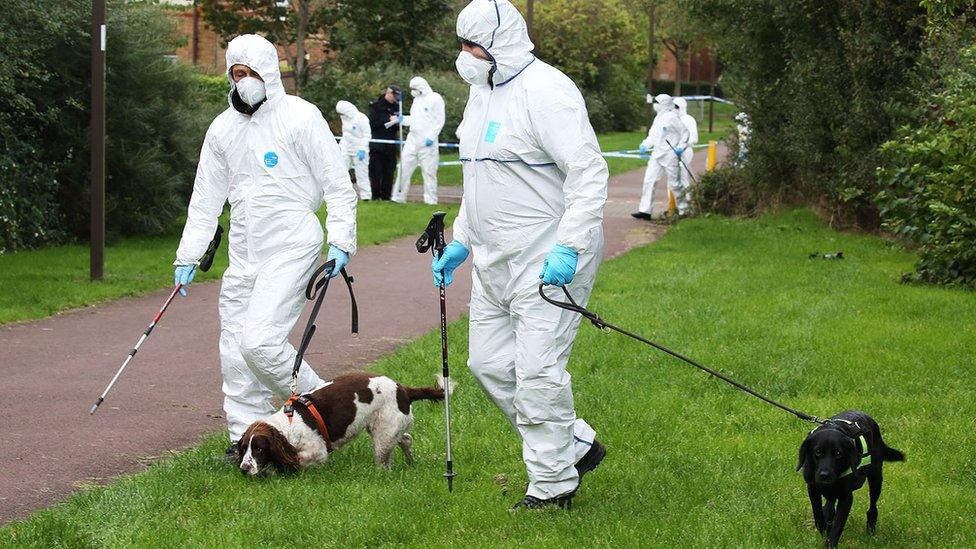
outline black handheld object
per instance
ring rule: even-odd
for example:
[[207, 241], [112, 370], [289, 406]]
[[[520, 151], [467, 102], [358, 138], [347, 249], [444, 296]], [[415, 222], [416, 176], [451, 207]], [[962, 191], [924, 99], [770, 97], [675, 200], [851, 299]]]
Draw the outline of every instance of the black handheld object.
[[439, 211], [432, 214], [432, 218], [429, 223], [424, 232], [416, 242], [416, 248], [419, 253], [425, 253], [433, 248], [436, 257], [440, 257], [443, 250], [446, 246], [444, 234], [445, 226], [444, 220], [446, 216], [446, 212]]
[[200, 271], [207, 272], [211, 268], [217, 251], [221, 242], [224, 229], [218, 224], [213, 238], [200, 261], [198, 267]]
[[[445, 394], [445, 408], [446, 456], [446, 471], [444, 475], [447, 480], [449, 492], [453, 490], [453, 479], [456, 475], [453, 466], [453, 455], [452, 451], [450, 399], [451, 387], [448, 356], [448, 346], [446, 308], [446, 290], [445, 283], [438, 286], [439, 294], [442, 365], [442, 372]], [[431, 251], [435, 258], [440, 258], [446, 245], [444, 233], [446, 213], [439, 211], [432, 214], [432, 219], [416, 243], [417, 251], [422, 254]]]

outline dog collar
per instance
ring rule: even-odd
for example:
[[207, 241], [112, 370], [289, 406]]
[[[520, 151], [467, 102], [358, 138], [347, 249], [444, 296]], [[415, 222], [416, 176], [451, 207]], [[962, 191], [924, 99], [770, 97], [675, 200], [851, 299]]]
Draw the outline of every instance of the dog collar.
[[284, 406], [284, 412], [287, 417], [290, 425], [293, 420], [294, 408], [295, 403], [302, 404], [312, 416], [316, 423], [318, 429], [325, 442], [328, 454], [333, 451], [333, 445], [323, 418], [314, 405], [306, 396], [293, 394], [286, 402]]

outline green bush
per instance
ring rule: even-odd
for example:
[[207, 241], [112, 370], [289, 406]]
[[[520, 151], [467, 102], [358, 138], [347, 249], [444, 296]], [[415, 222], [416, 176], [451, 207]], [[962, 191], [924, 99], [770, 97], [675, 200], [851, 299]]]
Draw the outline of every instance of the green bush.
[[[89, 27], [91, 3], [86, 0], [9, 0], [0, 11], [0, 44], [15, 55], [0, 55], [0, 78], [5, 91], [0, 116], [0, 130], [7, 155], [0, 165], [0, 249], [12, 250], [89, 236], [89, 153], [88, 140], [90, 88]], [[169, 58], [176, 44], [173, 22], [152, 2], [109, 1], [107, 27], [107, 151], [106, 205], [108, 234], [153, 234], [167, 230], [185, 205], [206, 123], [221, 108], [208, 101], [194, 72]]]
[[897, 137], [882, 146], [883, 167], [878, 170], [878, 181], [883, 189], [877, 196], [885, 226], [897, 234], [919, 245], [919, 259], [914, 272], [905, 279], [929, 283], [956, 284], [976, 288], [976, 46], [970, 45], [957, 54], [941, 59], [929, 59], [934, 66], [944, 69], [928, 89], [936, 88], [938, 93], [921, 93], [908, 123], [899, 129]]
[[377, 65], [355, 70], [346, 70], [339, 67], [332, 67], [322, 76], [311, 80], [302, 90], [303, 98], [316, 104], [331, 123], [334, 132], [338, 134], [340, 129], [338, 116], [335, 110], [335, 103], [340, 100], [350, 101], [364, 114], [368, 114], [368, 104], [376, 100], [391, 83], [398, 83], [405, 92], [404, 111], [409, 112], [412, 99], [409, 95], [409, 81], [414, 76], [423, 76], [435, 91], [443, 96], [445, 102], [446, 122], [440, 138], [442, 142], [456, 142], [455, 132], [461, 120], [469, 91], [469, 86], [461, 80], [455, 71], [436, 71], [428, 70], [415, 72], [404, 66], [390, 64], [388, 65]]
[[879, 161], [877, 147], [893, 135], [896, 125], [888, 106], [910, 97], [911, 75], [920, 53], [924, 35], [924, 10], [915, 2], [852, 2], [848, 0], [678, 0], [713, 40], [724, 66], [723, 89], [753, 120], [747, 171], [766, 197], [779, 195], [831, 207], [834, 219], [868, 228], [877, 227], [879, 217], [873, 198], [878, 190], [875, 171]]
[[693, 198], [693, 204], [702, 211], [731, 216], [750, 215], [758, 214], [764, 204], [755, 186], [751, 184], [747, 172], [740, 168], [732, 166], [722, 166], [714, 170], [705, 173], [701, 175], [697, 184], [692, 186]]

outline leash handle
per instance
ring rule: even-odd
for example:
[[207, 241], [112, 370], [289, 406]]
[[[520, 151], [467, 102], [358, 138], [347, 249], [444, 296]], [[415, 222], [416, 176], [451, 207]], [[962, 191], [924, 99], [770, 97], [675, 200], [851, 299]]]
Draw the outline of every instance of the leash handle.
[[[335, 266], [335, 260], [329, 260], [314, 271], [306, 287], [305, 294], [307, 299], [315, 302], [298, 347], [293, 369], [290, 387], [293, 394], [297, 394], [297, 379], [304, 355], [316, 331], [316, 320], [325, 298], [331, 278], [331, 273]], [[351, 333], [357, 336], [359, 322], [358, 307], [353, 288], [354, 279], [342, 268], [340, 272], [349, 292], [351, 303]]]
[[761, 394], [749, 387], [668, 348], [605, 321], [597, 314], [577, 304], [565, 286], [561, 287], [569, 302], [563, 302], [549, 298], [544, 291], [544, 285], [539, 283], [539, 295], [547, 302], [562, 309], [577, 313], [586, 318], [595, 326], [605, 331], [612, 330], [648, 345], [701, 370], [763, 401], [789, 413], [802, 420], [820, 424], [825, 423], [817, 417], [789, 407]]

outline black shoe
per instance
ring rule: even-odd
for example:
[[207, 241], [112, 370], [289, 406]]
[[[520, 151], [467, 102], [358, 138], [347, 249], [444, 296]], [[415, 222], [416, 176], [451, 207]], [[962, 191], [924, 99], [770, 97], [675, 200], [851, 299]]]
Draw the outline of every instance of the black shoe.
[[509, 511], [514, 512], [521, 509], [536, 510], [541, 510], [550, 507], [554, 507], [567, 510], [571, 509], [572, 498], [572, 494], [566, 496], [562, 496], [545, 500], [537, 498], [533, 496], [527, 495], [519, 502], [510, 508]]
[[650, 214], [638, 211], [631, 214], [632, 217], [636, 219], [646, 220], [650, 220], [653, 218]]
[[[590, 449], [575, 465], [579, 476], [579, 481], [581, 486], [584, 475], [594, 470], [602, 462], [606, 455], [607, 451], [605, 446], [597, 440], [595, 438]], [[580, 489], [578, 485], [576, 490]]]
[[224, 456], [226, 461], [233, 464], [237, 463], [239, 459], [238, 450], [237, 444], [231, 443], [225, 451]]

